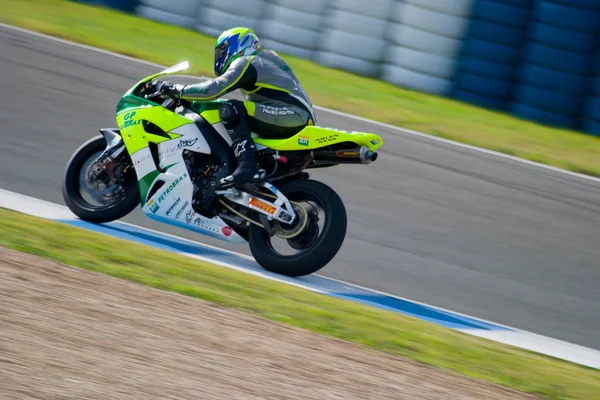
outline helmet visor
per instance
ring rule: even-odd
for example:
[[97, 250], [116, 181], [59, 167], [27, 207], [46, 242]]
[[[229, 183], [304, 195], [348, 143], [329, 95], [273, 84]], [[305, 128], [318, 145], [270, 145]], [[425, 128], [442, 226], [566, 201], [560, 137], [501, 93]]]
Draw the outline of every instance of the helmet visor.
[[228, 51], [229, 43], [230, 42], [226, 41], [221, 44], [215, 48], [214, 59], [215, 63], [214, 67], [216, 76], [220, 76], [222, 74], [222, 70], [227, 60], [228, 56]]

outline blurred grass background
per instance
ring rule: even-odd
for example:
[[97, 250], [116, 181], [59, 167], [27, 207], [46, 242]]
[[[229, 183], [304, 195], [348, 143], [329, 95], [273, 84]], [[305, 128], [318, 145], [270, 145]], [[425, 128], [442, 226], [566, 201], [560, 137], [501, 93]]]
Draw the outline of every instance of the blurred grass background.
[[[290, 56], [284, 56], [299, 77], [314, 104], [441, 137], [477, 146], [589, 175], [600, 176], [600, 138], [573, 131], [548, 127], [516, 118], [507, 114], [487, 110], [452, 100], [403, 89], [387, 83], [324, 67], [312, 62]], [[183, 60], [190, 60], [195, 73], [213, 77], [212, 62], [214, 39], [193, 31], [145, 20], [112, 10], [60, 0], [1, 0], [0, 5], [0, 22], [6, 23], [166, 65], [172, 65]]]
[[309, 291], [200, 261], [51, 221], [22, 214], [0, 208], [0, 246], [36, 255], [62, 263], [113, 276], [164, 290], [168, 290], [259, 315], [265, 318], [352, 342], [377, 350], [401, 356], [454, 373], [485, 380], [553, 400], [566, 399], [598, 400], [600, 392], [600, 371], [464, 334], [399, 314], [317, 294]]

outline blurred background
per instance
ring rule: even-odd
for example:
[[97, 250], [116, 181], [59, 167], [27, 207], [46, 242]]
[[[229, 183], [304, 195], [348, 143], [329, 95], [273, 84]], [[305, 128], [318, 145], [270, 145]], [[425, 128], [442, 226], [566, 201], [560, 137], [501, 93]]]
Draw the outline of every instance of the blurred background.
[[323, 65], [377, 78], [406, 88], [456, 99], [488, 108], [509, 112], [519, 117], [550, 125], [579, 130], [600, 136], [600, 0], [590, 0], [287, 0], [72, 0], [82, 3], [102, 5], [129, 12], [148, 19], [189, 28], [214, 36], [233, 26], [253, 27], [267, 48], [315, 61]]

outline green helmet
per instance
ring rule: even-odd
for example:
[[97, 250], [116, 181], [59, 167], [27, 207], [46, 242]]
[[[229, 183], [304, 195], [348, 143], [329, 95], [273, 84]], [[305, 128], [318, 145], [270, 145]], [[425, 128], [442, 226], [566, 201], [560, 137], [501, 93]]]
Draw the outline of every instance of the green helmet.
[[218, 38], [215, 46], [214, 65], [215, 76], [219, 76], [223, 74], [234, 60], [240, 57], [253, 55], [259, 52], [261, 49], [260, 41], [252, 29], [243, 27], [237, 27], [224, 31]]

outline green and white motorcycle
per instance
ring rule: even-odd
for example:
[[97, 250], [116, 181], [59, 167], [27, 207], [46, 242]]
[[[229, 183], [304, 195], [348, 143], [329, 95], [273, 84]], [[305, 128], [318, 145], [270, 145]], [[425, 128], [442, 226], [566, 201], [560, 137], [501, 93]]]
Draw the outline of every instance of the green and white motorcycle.
[[69, 160], [62, 183], [62, 191], [66, 203], [73, 213], [83, 220], [96, 223], [105, 223], [125, 217], [139, 205], [145, 215], [154, 220], [234, 243], [248, 243], [255, 259], [266, 270], [289, 276], [301, 276], [313, 273], [328, 264], [341, 248], [347, 230], [347, 216], [344, 204], [335, 191], [323, 183], [309, 179], [306, 169], [326, 167], [347, 163], [368, 164], [377, 159], [376, 149], [384, 143], [378, 135], [309, 126], [290, 138], [268, 139], [254, 133], [259, 163], [267, 172], [266, 182], [222, 190], [217, 189], [219, 180], [232, 172], [236, 166], [230, 138], [219, 119], [218, 109], [223, 101], [195, 102], [166, 98], [156, 91], [156, 79], [188, 69], [189, 63], [183, 62], [142, 80], [125, 93], [118, 104], [116, 118], [119, 129], [100, 129], [101, 134], [84, 143]]

